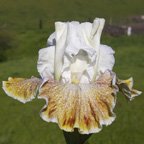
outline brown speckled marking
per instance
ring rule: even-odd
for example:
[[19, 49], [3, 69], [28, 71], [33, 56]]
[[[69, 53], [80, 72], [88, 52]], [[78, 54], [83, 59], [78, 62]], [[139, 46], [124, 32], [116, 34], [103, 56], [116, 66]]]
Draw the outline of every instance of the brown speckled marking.
[[29, 101], [35, 97], [36, 95], [37, 90], [41, 83], [42, 82], [41, 79], [36, 78], [34, 77], [33, 77], [29, 79], [21, 78], [9, 78], [8, 81], [4, 81], [3, 84], [3, 88], [6, 93], [10, 96], [24, 103], [25, 102]]
[[52, 118], [56, 119], [58, 122], [59, 127], [64, 130], [69, 132], [74, 131], [74, 128], [78, 128], [79, 132], [85, 134], [97, 132], [102, 128], [102, 125], [109, 124], [115, 119], [115, 116], [113, 112], [113, 109], [115, 105], [115, 96], [111, 94], [115, 92], [115, 88], [111, 85], [112, 81], [112, 75], [106, 73], [101, 76], [95, 83], [87, 84], [67, 84], [55, 82], [47, 82], [41, 88], [39, 97], [41, 98], [48, 99], [48, 103], [47, 108], [48, 109], [42, 110], [42, 118], [47, 121], [51, 121]]

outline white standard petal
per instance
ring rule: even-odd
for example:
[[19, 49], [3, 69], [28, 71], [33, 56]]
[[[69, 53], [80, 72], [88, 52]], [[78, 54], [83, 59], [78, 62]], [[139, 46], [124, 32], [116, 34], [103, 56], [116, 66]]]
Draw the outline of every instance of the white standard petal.
[[53, 79], [54, 77], [54, 63], [55, 47], [53, 46], [49, 46], [51, 47], [44, 48], [39, 50], [39, 54], [37, 66], [38, 72], [39, 72], [41, 76], [44, 81], [46, 80]]
[[[48, 45], [50, 48], [48, 49], [49, 51], [54, 50], [52, 55], [46, 50], [45, 49], [46, 53], [44, 51], [40, 53], [40, 57], [38, 63], [38, 70], [43, 78], [53, 77], [56, 80], [71, 83], [88, 83], [96, 80], [99, 76], [101, 72], [105, 72], [107, 70], [112, 70], [112, 68], [114, 64], [114, 55], [113, 57], [114, 52], [113, 51], [110, 47], [103, 45], [100, 44], [100, 40], [102, 31], [104, 26], [105, 20], [100, 18], [96, 18], [93, 23], [93, 24], [88, 22], [82, 23], [76, 22], [78, 21], [66, 22], [67, 23], [61, 22], [56, 22], [55, 25], [55, 31], [48, 39]], [[53, 47], [55, 48], [53, 49], [51, 48]], [[49, 53], [50, 55], [46, 54]]]
[[98, 78], [100, 74], [105, 72], [107, 70], [112, 70], [113, 67], [115, 62], [114, 55], [115, 52], [114, 52], [112, 48], [106, 45], [100, 45], [99, 56], [96, 57], [98, 57], [97, 61], [96, 70], [95, 68], [96, 79]]
[[54, 68], [55, 74], [55, 79], [58, 80], [60, 79], [61, 75], [62, 68], [63, 64], [63, 59], [66, 46], [67, 32], [67, 23], [57, 22], [55, 24], [55, 28], [56, 32], [55, 30], [56, 43], [55, 58]]
[[86, 71], [88, 70], [95, 59], [96, 57], [96, 53], [95, 49], [91, 46], [89, 41], [90, 35], [91, 30], [92, 26], [90, 23], [83, 23], [81, 24], [77, 22], [72, 22], [67, 24], [68, 26], [67, 33], [66, 45], [64, 56], [64, 62], [62, 70], [62, 81], [65, 82], [80, 82], [85, 81], [83, 82], [87, 83], [89, 82], [89, 78]]
[[91, 33], [91, 44], [96, 50], [97, 52], [98, 50], [100, 45], [100, 41], [102, 32], [105, 22], [106, 21], [102, 18], [96, 18], [93, 23]]
[[114, 55], [115, 52], [114, 51], [112, 48], [106, 45], [100, 45], [100, 57], [99, 61], [101, 62], [99, 62], [100, 68], [99, 66], [99, 71], [104, 72], [107, 70], [112, 70], [113, 67], [115, 62]]
[[91, 35], [91, 39], [92, 39], [91, 43], [96, 50], [96, 61], [94, 67], [94, 71], [93, 80], [91, 81], [96, 81], [94, 80], [98, 79], [99, 75], [107, 70], [112, 70], [113, 66], [115, 62], [114, 55], [113, 57], [114, 52], [111, 47], [105, 45], [101, 45], [100, 42], [100, 40], [101, 36], [105, 21], [104, 19], [96, 18], [94, 21], [92, 30]]
[[82, 23], [74, 22], [68, 23], [67, 37], [66, 42], [67, 43], [64, 56], [64, 63], [62, 71], [62, 80], [65, 82], [73, 82], [73, 80], [77, 82], [84, 83], [88, 83], [92, 81], [95, 81], [99, 76], [100, 72], [104, 72], [107, 70], [112, 70], [112, 68], [114, 64], [114, 55], [113, 57], [114, 52], [113, 51], [110, 47], [103, 45], [100, 44], [100, 40], [105, 21], [104, 19], [96, 18], [93, 23], [94, 24], [88, 23]]

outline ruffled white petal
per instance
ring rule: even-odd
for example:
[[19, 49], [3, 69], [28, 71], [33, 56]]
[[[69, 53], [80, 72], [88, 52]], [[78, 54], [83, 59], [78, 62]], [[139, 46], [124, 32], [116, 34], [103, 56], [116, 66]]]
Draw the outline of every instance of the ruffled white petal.
[[45, 49], [40, 51], [39, 56], [38, 66], [38, 70], [43, 78], [46, 79], [53, 78], [56, 80], [70, 83], [73, 82], [84, 83], [88, 83], [96, 80], [102, 72], [104, 72], [107, 70], [112, 70], [114, 63], [114, 55], [113, 57], [114, 52], [110, 47], [103, 45], [100, 44], [100, 40], [105, 21], [104, 19], [96, 18], [93, 23], [93, 24], [88, 22], [82, 23], [76, 22], [76, 21], [64, 23], [65, 22], [56, 22], [55, 25], [55, 32], [49, 37], [47, 42], [49, 47]]
[[[73, 74], [76, 74], [77, 72], [77, 76], [80, 82], [85, 81], [83, 82], [88, 83], [90, 79], [89, 78], [87, 75], [87, 74], [89, 75], [88, 71], [90, 71], [92, 65], [93, 65], [96, 58], [96, 53], [95, 49], [91, 46], [90, 41], [90, 34], [92, 26], [92, 24], [88, 23], [83, 23], [81, 24], [77, 22], [70, 22], [72, 23], [68, 23], [68, 29], [66, 42], [66, 47], [64, 57], [64, 62], [62, 70], [62, 81], [65, 82], [69, 82], [73, 81]], [[91, 73], [90, 75], [92, 75]]]
[[96, 76], [96, 80], [99, 76], [99, 75], [107, 70], [112, 70], [113, 67], [115, 62], [114, 55], [115, 52], [114, 52], [112, 48], [106, 45], [100, 45], [99, 55], [96, 56], [100, 59], [97, 59], [97, 63], [95, 71]]
[[92, 42], [93, 46], [96, 50], [97, 54], [96, 61], [94, 66], [94, 70], [93, 81], [94, 81], [98, 78], [101, 73], [101, 72], [105, 72], [107, 70], [112, 70], [114, 63], [115, 59], [114, 61], [114, 55], [113, 57], [114, 52], [111, 48], [105, 45], [101, 45], [100, 42], [100, 40], [102, 32], [104, 25], [105, 21], [106, 20], [97, 18], [94, 20], [93, 27], [91, 34], [93, 40]]
[[68, 27], [67, 42], [67, 46], [65, 50], [64, 58], [64, 62], [62, 72], [62, 81], [65, 82], [72, 82], [73, 80], [73, 73], [77, 73], [77, 76], [80, 83], [88, 83], [98, 78], [101, 72], [103, 72], [107, 70], [112, 70], [114, 63], [114, 55], [113, 57], [114, 52], [110, 47], [103, 45], [100, 44], [100, 39], [103, 27], [104, 27], [105, 20], [103, 19], [96, 18], [94, 21], [93, 25], [90, 23], [83, 23], [81, 24], [77, 22], [74, 22], [68, 23]]
[[37, 66], [38, 71], [40, 74], [42, 78], [43, 79], [45, 80], [54, 79], [54, 63], [55, 51], [55, 47], [53, 46], [49, 46], [51, 47], [44, 48], [39, 50], [39, 54]]

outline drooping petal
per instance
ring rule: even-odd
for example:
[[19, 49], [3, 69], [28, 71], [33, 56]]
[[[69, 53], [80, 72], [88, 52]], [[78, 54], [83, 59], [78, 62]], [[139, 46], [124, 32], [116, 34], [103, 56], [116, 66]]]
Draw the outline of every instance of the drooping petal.
[[54, 79], [54, 67], [55, 51], [55, 47], [53, 46], [49, 46], [51, 47], [44, 48], [39, 50], [39, 55], [37, 65], [38, 72], [39, 72], [43, 80], [44, 79], [45, 81], [50, 79]]
[[11, 97], [18, 100], [19, 101], [23, 103], [29, 102], [30, 101], [35, 98], [36, 95], [39, 87], [40, 86], [42, 81], [41, 80], [41, 79], [33, 77], [29, 79], [21, 78], [13, 78], [11, 77], [7, 80], [9, 81], [3, 81], [3, 86], [2, 86], [6, 94]]
[[130, 78], [126, 80], [121, 80], [117, 78], [117, 80], [116, 84], [118, 85], [119, 89], [129, 100], [133, 100], [136, 96], [139, 96], [142, 92], [135, 89], [133, 89], [133, 78]]
[[58, 123], [59, 127], [64, 130], [70, 132], [74, 131], [74, 128], [78, 128], [79, 132], [83, 134], [95, 133], [100, 131], [102, 127], [102, 125], [108, 125], [112, 123], [115, 118], [115, 114], [113, 113], [113, 109], [115, 105], [115, 96], [114, 94], [116, 90], [112, 86], [112, 82], [113, 76], [111, 73], [107, 72], [103, 74], [102, 74], [100, 78], [94, 83], [88, 84], [71, 84], [67, 83], [67, 84], [55, 82], [53, 81], [48, 81], [44, 84], [40, 90], [40, 93], [38, 98], [42, 98], [46, 100], [46, 104], [41, 111], [41, 115], [42, 119], [48, 122], [54, 122]]

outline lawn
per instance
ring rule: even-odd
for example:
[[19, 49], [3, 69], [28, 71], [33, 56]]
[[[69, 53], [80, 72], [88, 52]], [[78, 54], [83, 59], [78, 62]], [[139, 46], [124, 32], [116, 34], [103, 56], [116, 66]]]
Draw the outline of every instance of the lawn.
[[[12, 39], [11, 48], [6, 50], [5, 54], [8, 60], [0, 62], [0, 81], [5, 80], [10, 76], [24, 77], [39, 76], [36, 67], [38, 50], [41, 48], [46, 46], [46, 42], [49, 35], [54, 29], [54, 21], [59, 20], [76, 20], [85, 21], [89, 19], [92, 19], [97, 16], [100, 17], [105, 17], [108, 22], [111, 17], [115, 23], [121, 22], [125, 18], [132, 15], [143, 14], [143, 8], [144, 0], [103, 0], [95, 2], [94, 0], [87, 1], [73, 0], [75, 1], [57, 0], [48, 0], [50, 1], [43, 0], [39, 1], [27, 0], [23, 1], [17, 0], [10, 1], [4, 0], [0, 4], [0, 30], [7, 32]], [[1, 88], [0, 93], [0, 144], [64, 144], [65, 142], [62, 132], [56, 124], [44, 122], [39, 116], [39, 112], [45, 103], [45, 101], [36, 99], [29, 103], [23, 104], [8, 97]], [[100, 133], [92, 135], [89, 140], [90, 144], [144, 144], [144, 101], [143, 94], [135, 99], [134, 101], [130, 102], [125, 99], [123, 95], [119, 94], [117, 96], [117, 104], [114, 110], [117, 116], [115, 122], [111, 125], [107, 127], [103, 127], [103, 129]], [[136, 88], [143, 91], [144, 73], [144, 37], [143, 35], [127, 37], [126, 36], [118, 37], [111, 37], [103, 34], [102, 43], [109, 45], [115, 50], [115, 54], [116, 62], [114, 70], [119, 78], [124, 79], [128, 78], [132, 76], [134, 77]], [[43, 22], [43, 29], [39, 30], [39, 21], [41, 18]], [[1, 49], [0, 53], [2, 53]]]
[[8, 29], [12, 29], [22, 31], [22, 30], [26, 31], [38, 29], [39, 25], [40, 18], [43, 22], [43, 27], [47, 29], [52, 29], [53, 27], [53, 23], [56, 21], [69, 21], [73, 20], [86, 21], [90, 19], [94, 19], [96, 17], [103, 17], [107, 19], [107, 23], [111, 18], [114, 22], [116, 21], [121, 22], [121, 20], [133, 15], [139, 15], [144, 13], [144, 7], [143, 9], [144, 1], [142, 0], [68, 0], [40, 0], [42, 1], [36, 0], [24, 0], [26, 1], [18, 0], [10, 0], [12, 1], [5, 0], [1, 0], [0, 3], [0, 27]]

